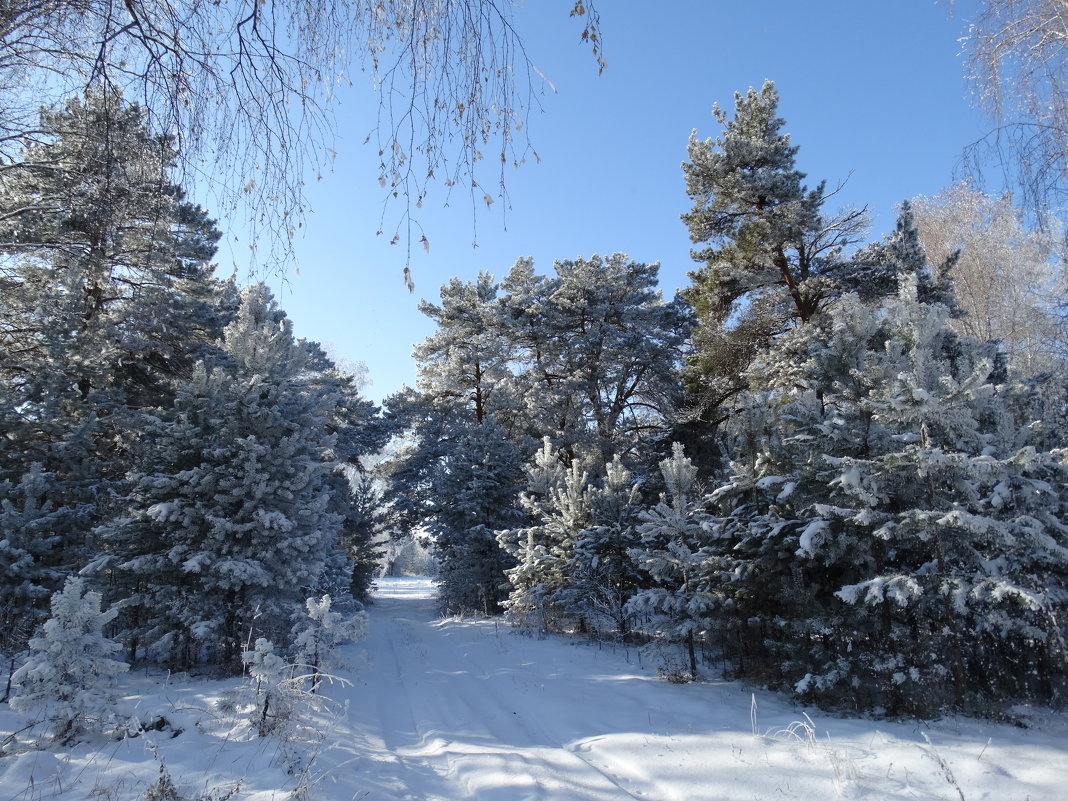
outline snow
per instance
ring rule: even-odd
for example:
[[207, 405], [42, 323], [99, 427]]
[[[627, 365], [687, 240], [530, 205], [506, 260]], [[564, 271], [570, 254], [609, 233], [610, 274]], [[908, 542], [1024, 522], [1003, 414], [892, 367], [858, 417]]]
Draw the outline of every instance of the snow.
[[[290, 740], [257, 737], [217, 701], [241, 689], [241, 680], [213, 681], [139, 674], [123, 678], [124, 712], [147, 720], [165, 714], [171, 726], [123, 740], [100, 740], [43, 751], [6, 745], [0, 764], [0, 800], [107, 798], [141, 799], [164, 765], [185, 799], [241, 785], [235, 798], [268, 801], [288, 800], [303, 782], [303, 797], [325, 801], [626, 801], [744, 801], [790, 799], [1055, 801], [1068, 781], [1068, 717], [1043, 710], [1017, 710], [1029, 728], [967, 719], [894, 722], [835, 717], [800, 708], [775, 694], [713, 679], [680, 686], [657, 679], [655, 660], [632, 647], [523, 635], [494, 619], [440, 618], [429, 579], [379, 579], [367, 639], [341, 649], [348, 669], [335, 672], [352, 684], [336, 683], [325, 689], [335, 704], [313, 714]], [[22, 728], [24, 721], [6, 706], [0, 706], [0, 738]]]

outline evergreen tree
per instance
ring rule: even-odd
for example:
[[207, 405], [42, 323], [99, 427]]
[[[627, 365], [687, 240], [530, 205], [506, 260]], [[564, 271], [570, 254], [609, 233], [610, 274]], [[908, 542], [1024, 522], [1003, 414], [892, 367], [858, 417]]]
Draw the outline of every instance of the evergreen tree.
[[31, 639], [28, 659], [15, 673], [12, 680], [19, 690], [12, 700], [12, 707], [21, 712], [40, 712], [51, 725], [56, 740], [66, 740], [82, 732], [100, 728], [105, 721], [113, 719], [114, 683], [116, 676], [128, 669], [128, 664], [112, 658], [121, 646], [103, 636], [103, 627], [117, 614], [114, 608], [102, 612], [101, 594], [85, 590], [85, 579], [70, 576], [62, 590], [54, 594], [51, 600], [51, 614], [38, 635]]
[[569, 471], [565, 468], [547, 436], [531, 464], [525, 467], [528, 479], [527, 490], [521, 497], [521, 504], [534, 521], [530, 526], [497, 532], [498, 543], [517, 563], [506, 572], [511, 589], [504, 605], [510, 617], [521, 624], [536, 626], [541, 632], [557, 626], [554, 593], [561, 588], [573, 538], [589, 521], [587, 475], [574, 460]]
[[517, 498], [522, 488], [522, 467], [519, 451], [493, 423], [485, 422], [460, 437], [448, 457], [437, 464], [432, 492], [439, 506], [433, 512], [428, 528], [438, 566], [440, 601], [444, 609], [455, 612], [474, 611], [485, 614], [498, 613], [507, 594], [506, 571], [515, 563], [498, 544], [494, 532], [516, 525], [524, 516], [517, 506]]
[[797, 323], [806, 324], [848, 283], [852, 267], [841, 251], [855, 241], [866, 221], [865, 211], [848, 210], [830, 218], [821, 210], [828, 193], [822, 181], [814, 190], [806, 187], [795, 163], [798, 149], [782, 131], [785, 122], [778, 115], [778, 93], [770, 81], [759, 90], [736, 95], [733, 119], [717, 105], [713, 114], [724, 129], [719, 139], [698, 140], [695, 131], [689, 139], [689, 162], [683, 163], [687, 192], [695, 206], [683, 216], [693, 242], [708, 245], [691, 253], [702, 266], [690, 275], [694, 284], [683, 294], [698, 315], [687, 375], [690, 413], [715, 426], [726, 421], [725, 405], [746, 388], [740, 377], [773, 338]]
[[510, 404], [506, 396], [513, 376], [508, 366], [512, 350], [502, 326], [498, 296], [499, 288], [490, 274], [482, 272], [475, 283], [464, 283], [455, 278], [441, 288], [441, 306], [422, 301], [419, 310], [436, 323], [438, 330], [423, 343], [415, 347], [413, 354], [419, 366], [418, 389], [438, 401], [469, 410], [474, 422], [480, 425], [488, 420], [502, 418], [501, 411]]
[[35, 538], [34, 504], [25, 493], [30, 475], [34, 493], [49, 507], [48, 552], [38, 549], [35, 565], [49, 592], [56, 591], [63, 576], [81, 568], [94, 554], [87, 532], [118, 509], [143, 409], [171, 402], [175, 381], [188, 374], [195, 359], [210, 351], [230, 310], [229, 293], [211, 278], [210, 258], [219, 234], [204, 211], [184, 200], [180, 189], [169, 182], [168, 171], [176, 159], [172, 141], [147, 131], [142, 110], [111, 93], [71, 101], [64, 109], [42, 111], [39, 134], [15, 162], [6, 166], [0, 192], [0, 382], [0, 501], [7, 509], [0, 538], [25, 542]]
[[0, 485], [0, 654], [12, 655], [22, 650], [32, 633], [45, 617], [44, 607], [53, 587], [62, 582], [62, 576], [55, 566], [57, 562], [54, 552], [60, 545], [60, 537], [55, 533], [70, 530], [78, 524], [71, 509], [56, 508], [48, 496], [52, 478], [43, 472], [39, 463], [34, 463], [16, 486]]
[[640, 498], [639, 487], [618, 456], [606, 466], [603, 482], [591, 490], [591, 524], [576, 534], [570, 563], [567, 568], [569, 579], [567, 589], [559, 594], [560, 603], [595, 629], [610, 628], [625, 640], [629, 637], [633, 624], [633, 613], [628, 604], [635, 593], [644, 583], [642, 572], [632, 559], [631, 550], [640, 545], [639, 520]]
[[245, 289], [236, 320], [225, 329], [223, 365], [198, 365], [191, 380], [180, 390], [172, 415], [159, 421], [150, 463], [134, 478], [130, 516], [100, 530], [107, 552], [95, 567], [113, 571], [124, 609], [122, 631], [132, 654], [141, 646], [181, 667], [206, 659], [236, 668], [248, 633], [265, 634], [284, 644], [309, 592], [320, 587], [330, 554], [337, 550], [338, 515], [330, 511], [334, 440], [326, 425], [339, 397], [308, 386], [308, 349], [293, 339], [291, 325], [262, 284]]
[[679, 302], [665, 303], [657, 286], [658, 265], [635, 262], [620, 252], [607, 256], [554, 262], [555, 277], [536, 275], [530, 259], [519, 259], [503, 282], [502, 316], [506, 339], [514, 349], [513, 366], [533, 436], [549, 436], [563, 444], [566, 458], [590, 458], [600, 471], [617, 453], [630, 461], [642, 447], [663, 434], [679, 395], [677, 371], [688, 321]]
[[548, 436], [527, 469], [528, 486], [520, 501], [532, 521], [528, 526], [497, 532], [497, 539], [517, 564], [507, 572], [511, 590], [504, 605], [512, 618], [525, 625], [536, 625], [540, 630], [558, 629], [573, 625], [580, 631], [598, 631], [609, 627], [625, 637], [631, 629], [631, 615], [626, 606], [641, 577], [628, 552], [637, 542], [638, 487], [618, 456], [609, 464], [603, 475], [592, 475], [587, 463], [569, 457], [562, 449], [554, 449]]
[[699, 469], [684, 455], [683, 447], [675, 442], [671, 457], [661, 461], [660, 467], [669, 496], [652, 508], [641, 513], [641, 524], [638, 529], [642, 542], [629, 552], [636, 565], [649, 576], [652, 586], [636, 594], [629, 603], [630, 612], [648, 617], [654, 629], [667, 635], [669, 639], [686, 643], [690, 679], [697, 677], [696, 641], [710, 630], [715, 611], [722, 606], [723, 594], [719, 586], [717, 569], [721, 560], [717, 559], [708, 532], [708, 516], [702, 511], [700, 500], [692, 497]]
[[994, 348], [956, 336], [946, 325], [947, 307], [921, 302], [915, 277], [905, 275], [900, 296], [880, 309], [849, 295], [834, 304], [821, 325], [795, 330], [770, 351], [747, 376], [755, 390], [739, 423], [733, 478], [712, 496], [722, 509], [715, 554], [732, 607], [719, 620], [740, 671], [791, 686], [801, 695], [830, 703], [924, 714], [1016, 698], [1048, 698], [1062, 693], [1066, 674], [1062, 609], [1068, 586], [1068, 528], [1064, 523], [1065, 466], [1058, 454], [1038, 451], [1028, 443], [1027, 421], [1015, 419], [1012, 387], [994, 383], [1000, 374]]

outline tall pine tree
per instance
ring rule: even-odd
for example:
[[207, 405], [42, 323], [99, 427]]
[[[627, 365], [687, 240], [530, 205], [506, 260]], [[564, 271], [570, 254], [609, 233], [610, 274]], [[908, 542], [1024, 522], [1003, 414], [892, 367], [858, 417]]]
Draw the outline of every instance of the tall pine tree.
[[100, 530], [107, 552], [95, 567], [111, 571], [117, 600], [123, 605], [122, 632], [132, 655], [141, 647], [179, 667], [205, 660], [238, 669], [243, 645], [253, 633], [284, 644], [306, 599], [319, 591], [337, 541], [340, 517], [331, 510], [334, 435], [328, 433], [329, 417], [340, 397], [308, 382], [308, 347], [293, 340], [291, 324], [262, 284], [244, 290], [237, 318], [226, 328], [221, 363], [199, 365], [176, 399], [173, 413], [160, 421], [153, 433], [157, 443], [135, 480], [128, 517]]

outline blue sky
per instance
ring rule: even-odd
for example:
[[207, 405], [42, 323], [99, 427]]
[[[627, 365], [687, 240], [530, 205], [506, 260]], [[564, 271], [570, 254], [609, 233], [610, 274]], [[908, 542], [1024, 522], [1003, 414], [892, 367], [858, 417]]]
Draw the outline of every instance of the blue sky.
[[[431, 244], [429, 253], [413, 247], [414, 295], [403, 286], [404, 249], [375, 234], [380, 226], [384, 191], [378, 186], [376, 148], [364, 144], [378, 100], [360, 75], [342, 97], [334, 169], [308, 188], [312, 210], [297, 249], [299, 274], [268, 279], [301, 336], [324, 343], [338, 356], [366, 364], [371, 382], [366, 394], [377, 401], [416, 379], [411, 347], [434, 331], [417, 309], [419, 298], [436, 300], [439, 286], [455, 275], [468, 281], [484, 270], [501, 277], [520, 256], [533, 256], [540, 272], [551, 273], [553, 260], [621, 251], [640, 261], [661, 262], [661, 287], [667, 297], [688, 283], [690, 240], [678, 216], [689, 208], [680, 168], [692, 128], [702, 139], [720, 134], [711, 112], [714, 101], [732, 111], [734, 93], [773, 79], [780, 93], [780, 109], [809, 183], [849, 181], [829, 206], [868, 206], [873, 219], [872, 239], [893, 228], [895, 203], [917, 195], [937, 193], [957, 176], [962, 149], [986, 131], [987, 118], [971, 104], [959, 54], [970, 2], [957, 2], [950, 18], [946, 4], [928, 0], [735, 0], [672, 0], [655, 4], [642, 0], [600, 0], [607, 67], [601, 76], [565, 0], [530, 0], [516, 10], [515, 20], [533, 62], [556, 86], [541, 98], [544, 110], [530, 121], [530, 135], [541, 159], [509, 174], [510, 209], [499, 201], [475, 214], [463, 192], [443, 208], [444, 187], [437, 187], [419, 215]], [[227, 273], [234, 255], [220, 252], [220, 272]], [[400, 208], [386, 208], [387, 223]]]

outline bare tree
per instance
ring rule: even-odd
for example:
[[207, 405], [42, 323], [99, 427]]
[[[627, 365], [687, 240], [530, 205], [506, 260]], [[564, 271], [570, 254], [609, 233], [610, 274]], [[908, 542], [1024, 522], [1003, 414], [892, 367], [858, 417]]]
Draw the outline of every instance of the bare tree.
[[[184, 185], [210, 183], [228, 212], [244, 208], [251, 225], [250, 238], [279, 245], [284, 259], [304, 212], [303, 181], [332, 158], [335, 90], [359, 67], [368, 71], [379, 94], [378, 123], [367, 139], [377, 141], [381, 185], [402, 203], [395, 241], [415, 238], [413, 215], [435, 179], [467, 189], [477, 199], [504, 195], [504, 170], [533, 153], [525, 132], [525, 117], [537, 105], [540, 79], [513, 24], [510, 0], [333, 0], [297, 2], [282, 0], [0, 0], [0, 158], [8, 162], [32, 134], [40, 104], [56, 104], [87, 90], [123, 89], [128, 99], [147, 107], [152, 128], [174, 136], [183, 157]], [[576, 0], [569, 11], [584, 25], [581, 34], [603, 68], [598, 15], [592, 0]], [[494, 166], [496, 186], [483, 188], [477, 165], [484, 160]], [[260, 254], [261, 261], [272, 262], [273, 254]]]
[[932, 197], [916, 197], [911, 205], [929, 263], [939, 263], [957, 250], [961, 254], [951, 273], [962, 317], [948, 321], [952, 327], [981, 341], [1001, 342], [1012, 367], [1027, 376], [1053, 371], [1063, 371], [1068, 357], [1068, 327], [1058, 308], [1065, 291], [1064, 263], [1057, 232], [1052, 229], [1030, 231], [1024, 227], [1008, 196], [995, 197], [974, 189], [969, 183], [959, 183]]
[[988, 135], [968, 149], [967, 158], [977, 175], [992, 159], [1002, 170], [1024, 206], [1039, 212], [1049, 209], [1059, 210], [1068, 198], [1068, 0], [984, 0], [964, 39], [968, 70], [980, 104], [994, 116], [995, 127]]

